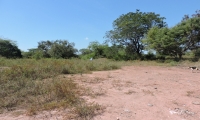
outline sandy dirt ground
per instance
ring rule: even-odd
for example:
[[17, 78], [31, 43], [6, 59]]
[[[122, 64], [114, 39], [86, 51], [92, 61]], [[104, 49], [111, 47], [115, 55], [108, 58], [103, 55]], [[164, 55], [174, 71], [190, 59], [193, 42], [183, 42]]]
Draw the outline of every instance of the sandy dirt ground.
[[[69, 76], [67, 77], [71, 77], [82, 86], [90, 89], [92, 95], [88, 96], [82, 96], [89, 102], [95, 102], [106, 107], [103, 113], [94, 117], [93, 120], [200, 120], [200, 71], [192, 71], [183, 67], [174, 67], [152, 66], [125, 66], [127, 67], [122, 67], [122, 69], [110, 71], [103, 71], [93, 72], [92, 74], [88, 74]], [[53, 120], [59, 120], [63, 119], [62, 115], [68, 112], [64, 111], [49, 111], [42, 113], [42, 115], [31, 116], [33, 117], [23, 115], [15, 116], [10, 113], [0, 115], [0, 120], [36, 120], [40, 119]]]

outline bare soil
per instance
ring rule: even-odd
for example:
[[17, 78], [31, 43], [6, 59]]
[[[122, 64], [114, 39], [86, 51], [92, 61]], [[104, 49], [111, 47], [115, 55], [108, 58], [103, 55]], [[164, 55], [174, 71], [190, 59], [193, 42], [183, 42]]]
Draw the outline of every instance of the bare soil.
[[[200, 71], [193, 71], [193, 72], [189, 69], [182, 67], [174, 67], [152, 66], [125, 66], [127, 67], [122, 67], [122, 69], [110, 71], [103, 71], [93, 72], [92, 74], [74, 75], [65, 75], [65, 77], [70, 77], [74, 79], [78, 83], [86, 88], [89, 88], [87, 93], [83, 98], [90, 102], [94, 102], [106, 107], [103, 113], [94, 117], [94, 120], [200, 120]], [[14, 115], [15, 112], [3, 114], [0, 115], [0, 120], [27, 120], [44, 119], [48, 120], [50, 119], [55, 120], [66, 119], [63, 114], [67, 111], [61, 111], [55, 110], [53, 111], [44, 112], [39, 115], [33, 116], [26, 116], [22, 114], [18, 115]]]

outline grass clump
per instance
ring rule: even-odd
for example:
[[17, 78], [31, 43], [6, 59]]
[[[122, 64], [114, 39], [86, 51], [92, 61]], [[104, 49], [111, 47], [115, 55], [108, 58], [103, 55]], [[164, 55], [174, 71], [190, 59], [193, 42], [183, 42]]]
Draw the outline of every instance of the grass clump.
[[77, 105], [73, 111], [76, 115], [77, 113], [76, 119], [81, 120], [88, 120], [92, 119], [95, 115], [100, 114], [104, 111], [105, 108], [99, 105], [99, 104], [94, 103], [84, 104], [86, 103]]

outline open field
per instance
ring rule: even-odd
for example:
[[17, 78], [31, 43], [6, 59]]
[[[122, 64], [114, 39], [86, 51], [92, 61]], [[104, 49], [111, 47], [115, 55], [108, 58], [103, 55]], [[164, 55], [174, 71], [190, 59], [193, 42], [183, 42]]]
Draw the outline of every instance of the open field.
[[[21, 62], [19, 61], [15, 63], [10, 62], [8, 63], [4, 62], [4, 65], [1, 65], [1, 97], [1, 110], [0, 119], [3, 120], [33, 120], [44, 119], [48, 120], [65, 119], [83, 119], [106, 120], [130, 120], [134, 119], [139, 120], [157, 120], [163, 119], [175, 120], [179, 119], [194, 120], [200, 119], [200, 96], [199, 79], [200, 71], [195, 71], [192, 73], [187, 67], [191, 65], [200, 66], [199, 62], [194, 63], [188, 62], [176, 63], [178, 62], [160, 63], [143, 61], [125, 62], [115, 62], [102, 59], [103, 60], [92, 61], [60, 60], [62, 61], [54, 60], [49, 61], [47, 60], [22, 62], [18, 65], [16, 64]], [[90, 71], [100, 70], [102, 71], [92, 72]], [[28, 71], [30, 67], [33, 71]], [[72, 74], [68, 71], [73, 70]], [[69, 68], [69, 63], [71, 64], [70, 69]], [[30, 75], [34, 73], [34, 77]], [[49, 70], [48, 67], [53, 69]], [[27, 65], [31, 65], [28, 68]], [[79, 71], [81, 67], [83, 69]], [[41, 72], [37, 72], [38, 69]], [[45, 72], [46, 69], [49, 72]]]
[[104, 113], [100, 115], [95, 117], [95, 120], [115, 120], [119, 117], [119, 120], [200, 120], [200, 86], [199, 88], [200, 80], [200, 71], [196, 72], [192, 72], [185, 67], [171, 67], [149, 66], [127, 66], [119, 70], [109, 71], [95, 72], [89, 75], [84, 75], [83, 77], [77, 76], [77, 82], [91, 88], [93, 91], [94, 97], [86, 97], [85, 99], [90, 102], [94, 101], [101, 105], [106, 106], [106, 109]]

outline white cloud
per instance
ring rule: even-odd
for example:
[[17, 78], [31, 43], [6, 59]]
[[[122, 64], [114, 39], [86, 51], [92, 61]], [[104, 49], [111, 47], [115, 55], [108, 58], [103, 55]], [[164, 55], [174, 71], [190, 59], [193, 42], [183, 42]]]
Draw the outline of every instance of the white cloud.
[[86, 37], [85, 40], [88, 40], [90, 38]]

